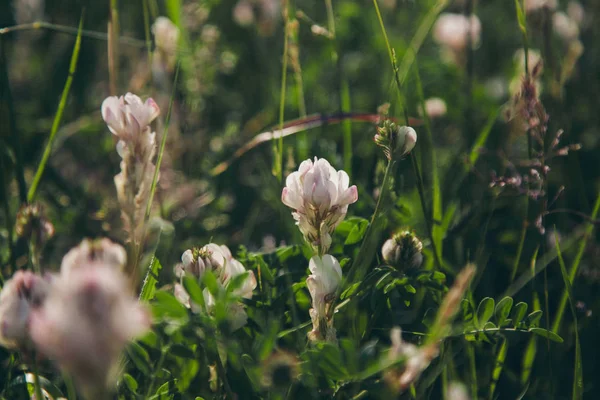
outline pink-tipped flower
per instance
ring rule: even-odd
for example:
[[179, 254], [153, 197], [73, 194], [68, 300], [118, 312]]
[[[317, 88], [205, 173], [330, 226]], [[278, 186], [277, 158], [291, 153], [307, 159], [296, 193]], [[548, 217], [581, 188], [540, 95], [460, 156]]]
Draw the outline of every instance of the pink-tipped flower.
[[10, 349], [18, 348], [22, 349], [27, 347], [31, 344], [28, 326], [31, 313], [34, 308], [39, 307], [46, 296], [48, 289], [48, 282], [39, 276], [27, 271], [19, 271], [14, 274], [12, 278], [6, 281], [0, 293], [0, 345]]
[[78, 246], [73, 248], [66, 253], [62, 260], [61, 267], [61, 274], [70, 274], [73, 270], [84, 267], [96, 266], [101, 267], [110, 267], [118, 270], [122, 270], [126, 263], [127, 259], [127, 254], [125, 250], [121, 245], [114, 243], [106, 238], [96, 240], [84, 239]]
[[320, 250], [321, 254], [325, 253], [331, 244], [331, 234], [339, 223], [344, 219], [349, 205], [357, 201], [358, 193], [355, 185], [349, 187], [349, 177], [347, 173], [341, 170], [337, 172], [326, 159], [319, 159], [315, 157], [314, 162], [309, 159], [302, 162], [299, 167], [298, 171], [291, 173], [286, 180], [286, 186], [282, 192], [282, 203], [295, 210], [292, 214], [300, 230], [307, 241]]
[[314, 340], [322, 340], [335, 341], [335, 330], [333, 326], [332, 316], [329, 309], [333, 302], [335, 294], [342, 280], [342, 273], [340, 264], [336, 258], [328, 254], [321, 257], [317, 256], [313, 256], [309, 263], [310, 274], [306, 281], [312, 300], [312, 308], [310, 312], [311, 319], [313, 323], [313, 329], [309, 334], [310, 338]]
[[153, 99], [149, 98], [144, 102], [137, 96], [128, 92], [125, 96], [118, 97], [112, 96], [105, 99], [102, 104], [102, 117], [108, 126], [109, 130], [127, 144], [136, 142], [141, 135], [155, 118], [160, 114], [160, 109]]
[[116, 369], [120, 355], [127, 343], [145, 333], [149, 328], [151, 323], [149, 313], [137, 300], [130, 290], [127, 278], [112, 262], [103, 262], [93, 257], [93, 253], [86, 250], [87, 246], [82, 244], [74, 251], [81, 253], [79, 258], [83, 262], [75, 267], [69, 264], [76, 258], [70, 253], [65, 257], [60, 275], [52, 280], [48, 295], [42, 306], [32, 311], [30, 322], [30, 334], [33, 342], [39, 352], [56, 362], [59, 367], [70, 374], [89, 397], [95, 397], [105, 393], [105, 390], [113, 384], [116, 377]]

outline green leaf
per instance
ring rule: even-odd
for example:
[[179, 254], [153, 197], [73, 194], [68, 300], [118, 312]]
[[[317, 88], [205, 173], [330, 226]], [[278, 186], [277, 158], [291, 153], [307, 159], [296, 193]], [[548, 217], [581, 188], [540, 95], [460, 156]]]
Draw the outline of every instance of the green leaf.
[[194, 351], [187, 346], [180, 344], [174, 344], [169, 347], [168, 353], [173, 355], [179, 357], [187, 359], [196, 359], [196, 356]]
[[480, 303], [477, 309], [477, 318], [476, 323], [478, 328], [480, 329], [484, 327], [494, 313], [494, 307], [495, 303], [493, 299], [489, 297], [485, 297]]
[[534, 311], [528, 315], [526, 321], [526, 325], [529, 327], [537, 327], [541, 318], [543, 314], [543, 310], [538, 310]]
[[182, 280], [183, 287], [184, 287], [187, 293], [190, 297], [190, 301], [202, 307], [203, 310], [205, 310], [205, 301], [203, 293], [201, 288], [197, 280], [190, 276], [184, 276]]
[[202, 278], [202, 281], [208, 290], [209, 290], [210, 294], [216, 298], [219, 297], [219, 293], [221, 288], [219, 283], [218, 282], [216, 277], [212, 272], [207, 270], [204, 274]]
[[158, 318], [170, 318], [181, 319], [187, 317], [187, 311], [185, 307], [171, 294], [164, 291], [158, 291], [155, 295], [152, 305], [153, 314]]
[[558, 343], [563, 343], [563, 339], [558, 335], [551, 331], [541, 328], [537, 327], [534, 327], [529, 329], [529, 331], [535, 334], [546, 338]]
[[474, 310], [469, 300], [465, 299], [461, 299], [461, 308], [463, 316], [463, 321], [467, 322], [472, 320], [474, 316]]
[[369, 224], [368, 220], [362, 219], [357, 219], [357, 220], [353, 227], [346, 238], [344, 245], [352, 245], [357, 243], [361, 241], [365, 234]]
[[495, 309], [495, 314], [497, 325], [500, 326], [504, 323], [510, 314], [511, 309], [513, 304], [513, 299], [507, 296], [498, 302]]
[[527, 303], [522, 302], [518, 302], [514, 307], [512, 311], [512, 314], [513, 326], [517, 328], [525, 316], [527, 312], [528, 307]]
[[126, 373], [122, 376], [122, 381], [129, 390], [131, 392], [135, 394], [137, 394], [138, 383], [130, 374]]
[[328, 379], [340, 380], [348, 377], [348, 372], [343, 361], [338, 347], [328, 343], [319, 344], [321, 348], [316, 350], [317, 354], [318, 364], [320, 368], [325, 374]]
[[159, 271], [163, 268], [157, 257], [153, 257], [145, 277], [140, 294], [139, 299], [143, 301], [150, 301], [154, 296], [156, 289], [157, 280]]
[[492, 381], [490, 385], [490, 393], [488, 397], [489, 399], [493, 399], [496, 386], [502, 372], [507, 353], [508, 347], [508, 341], [505, 339], [503, 339], [502, 344], [499, 351], [497, 355], [495, 365], [492, 374]]
[[151, 372], [150, 364], [151, 364], [150, 358], [148, 354], [145, 349], [135, 342], [131, 342], [127, 348], [127, 353], [132, 362], [135, 364], [136, 368], [146, 375], [149, 375]]
[[227, 285], [227, 291], [228, 293], [232, 293], [241, 288], [245, 283], [249, 276], [249, 272], [247, 271], [243, 273], [232, 277], [231, 278]]
[[522, 6], [520, 0], [515, 0], [515, 4], [518, 24], [520, 29], [524, 36], [527, 34], [526, 23], [526, 16]]

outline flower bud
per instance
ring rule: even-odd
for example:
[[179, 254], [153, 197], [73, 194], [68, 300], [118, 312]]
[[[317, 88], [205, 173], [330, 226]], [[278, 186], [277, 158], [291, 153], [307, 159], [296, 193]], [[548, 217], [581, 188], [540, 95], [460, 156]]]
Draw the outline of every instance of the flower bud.
[[409, 231], [402, 231], [395, 234], [391, 238], [386, 241], [382, 247], [382, 256], [385, 262], [401, 270], [414, 269], [419, 267], [422, 262], [422, 242], [417, 238], [415, 234]]
[[386, 120], [382, 127], [378, 127], [374, 140], [377, 145], [383, 148], [384, 152], [389, 161], [393, 158], [397, 159], [401, 159], [411, 152], [417, 141], [417, 136], [416, 132], [413, 128], [406, 126], [398, 126], [393, 122], [389, 120]]
[[37, 204], [23, 205], [17, 214], [15, 228], [17, 236], [29, 240], [34, 240], [37, 245], [43, 245], [50, 238], [54, 235], [54, 228], [51, 222], [46, 218], [41, 205]]
[[312, 300], [312, 308], [310, 312], [311, 319], [313, 323], [313, 330], [309, 333], [309, 337], [313, 340], [320, 340], [335, 341], [335, 331], [332, 320], [329, 314], [329, 308], [333, 302], [335, 293], [340, 285], [342, 278], [341, 266], [336, 258], [330, 255], [324, 255], [323, 257], [313, 256], [309, 263], [310, 274], [306, 281]]

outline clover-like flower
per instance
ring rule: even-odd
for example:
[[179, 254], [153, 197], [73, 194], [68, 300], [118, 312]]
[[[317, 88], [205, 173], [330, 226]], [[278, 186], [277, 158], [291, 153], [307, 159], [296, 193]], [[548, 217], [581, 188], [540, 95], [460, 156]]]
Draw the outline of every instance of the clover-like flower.
[[311, 319], [313, 323], [313, 330], [308, 335], [314, 340], [326, 340], [331, 341], [335, 340], [335, 331], [329, 309], [333, 302], [335, 293], [340, 285], [342, 278], [341, 266], [336, 258], [328, 254], [321, 257], [317, 256], [313, 256], [309, 263], [310, 274], [306, 281], [312, 300], [312, 308], [310, 312]]
[[108, 97], [103, 101], [101, 109], [103, 118], [109, 128], [109, 130], [127, 144], [136, 142], [143, 132], [160, 113], [160, 109], [153, 99], [149, 98], [144, 102], [137, 96], [128, 92], [125, 96], [118, 97], [114, 96]]
[[292, 214], [300, 230], [308, 242], [319, 250], [320, 254], [325, 254], [331, 244], [331, 235], [337, 226], [344, 218], [348, 209], [348, 205], [357, 201], [358, 193], [355, 185], [349, 186], [349, 177], [347, 173], [341, 170], [337, 172], [326, 159], [319, 159], [315, 157], [314, 162], [309, 159], [302, 162], [299, 167], [298, 171], [291, 173], [286, 180], [286, 185], [282, 192], [282, 202], [294, 210]]
[[[181, 278], [186, 275], [201, 279], [206, 270], [211, 270], [216, 276], [221, 287], [226, 289], [234, 277], [247, 273], [246, 279], [232, 292], [236, 297], [248, 299], [252, 298], [253, 292], [257, 285], [257, 281], [252, 271], [247, 271], [243, 264], [234, 258], [227, 246], [211, 243], [199, 249], [186, 250], [182, 256], [182, 263], [175, 268], [176, 275]], [[247, 315], [241, 302], [234, 302], [227, 307], [231, 331], [239, 329], [246, 324]], [[178, 283], [174, 289], [174, 295], [184, 305], [196, 313], [201, 312], [201, 307], [190, 300], [189, 296], [184, 287]], [[203, 293], [206, 310], [209, 314], [215, 306], [215, 299], [205, 287]]]
[[6, 281], [0, 293], [0, 345], [10, 349], [18, 348], [22, 349], [28, 347], [31, 343], [28, 327], [30, 317], [32, 310], [40, 305], [46, 296], [49, 286], [48, 282], [38, 275], [36, 275], [29, 271], [19, 271], [14, 274], [12, 278]]
[[481, 32], [481, 23], [479, 19], [475, 14], [468, 17], [462, 14], [446, 13], [442, 13], [438, 18], [433, 28], [433, 38], [435, 42], [442, 46], [442, 60], [461, 66], [465, 64], [465, 56], [466, 50], [470, 47], [474, 47], [479, 44]]
[[[69, 373], [88, 397], [92, 398], [106, 395], [106, 391], [115, 381], [119, 357], [127, 343], [146, 332], [150, 326], [150, 317], [148, 312], [131, 292], [127, 278], [119, 268], [116, 268], [109, 250], [105, 256], [95, 258], [89, 242], [85, 242], [73, 251], [68, 253], [63, 260], [60, 274], [52, 280], [45, 300], [41, 306], [33, 310], [30, 318], [29, 331], [33, 342], [39, 352], [56, 362], [59, 368]], [[71, 264], [76, 260], [82, 261], [75, 266]]]

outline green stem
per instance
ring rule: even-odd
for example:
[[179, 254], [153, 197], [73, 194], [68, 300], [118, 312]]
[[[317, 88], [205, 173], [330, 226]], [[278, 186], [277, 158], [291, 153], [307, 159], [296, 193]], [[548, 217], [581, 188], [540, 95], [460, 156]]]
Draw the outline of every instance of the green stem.
[[432, 245], [432, 249], [434, 254], [434, 258], [437, 268], [441, 270], [442, 266], [433, 236], [432, 227], [432, 221], [430, 221], [430, 215], [427, 210], [424, 191], [424, 187], [422, 179], [416, 159], [415, 153], [411, 153], [410, 155], [413, 168], [417, 180], [417, 184], [421, 205], [422, 211], [424, 215], [426, 222], [427, 233]]
[[[383, 230], [378, 221], [384, 220], [381, 218], [384, 207], [384, 201], [388, 199], [393, 176], [396, 163], [393, 159], [388, 161], [380, 192], [372, 218], [367, 229], [358, 254], [348, 274], [347, 285], [360, 281], [369, 267], [373, 256], [375, 252], [375, 247], [378, 241], [379, 236]], [[376, 223], [379, 226], [375, 227]]]
[[466, 348], [469, 361], [470, 382], [471, 396], [472, 399], [479, 399], [477, 394], [478, 390], [476, 362], [475, 356], [475, 352], [472, 343], [466, 343]]
[[[288, 60], [289, 34], [289, 25], [288, 4], [286, 0], [283, 7], [285, 29], [284, 27], [284, 48], [282, 64], [281, 89], [280, 90], [279, 119], [279, 132], [283, 132], [285, 103]], [[283, 135], [280, 134], [276, 151], [273, 169], [273, 174], [278, 178], [279, 182], [283, 182]]]
[[[581, 260], [587, 244], [587, 242], [592, 233], [594, 228], [594, 224], [588, 222], [583, 238], [580, 240], [578, 249], [574, 260], [569, 271], [569, 283], [572, 285], [578, 272]], [[559, 305], [552, 328], [552, 332], [557, 333], [560, 328], [565, 309], [568, 299], [568, 293], [566, 288], [562, 294]], [[591, 217], [591, 220], [596, 220], [600, 207], [600, 193], [599, 193], [594, 206]]]
[[84, 16], [82, 11], [82, 13], [79, 24], [78, 32], [71, 58], [68, 76], [60, 99], [58, 107], [52, 126], [48, 142], [45, 147], [43, 155], [27, 195], [27, 200], [30, 204], [35, 198], [38, 186], [42, 177], [47, 163], [52, 151], [52, 146], [62, 119], [62, 117], [66, 104], [76, 69], [81, 45], [81, 34]]
[[33, 368], [34, 384], [34, 389], [36, 397], [36, 399], [42, 399], [46, 398], [43, 395], [41, 384], [39, 377], [38, 365], [37, 362], [36, 355], [34, 354]]
[[72, 378], [68, 375], [64, 375], [63, 378], [66, 387], [68, 400], [77, 400], [77, 393], [74, 386]]
[[148, 66], [151, 72], [152, 68], [152, 56], [153, 58], [152, 49], [152, 44], [150, 32], [150, 20], [149, 11], [148, 0], [143, 0], [143, 9], [144, 29], [145, 35], [146, 45], [148, 56]]
[[166, 354], [167, 354], [169, 350], [169, 346], [165, 346], [161, 351], [160, 357], [159, 358], [152, 372], [150, 383], [147, 390], [145, 398], [150, 398], [153, 392], [156, 380], [157, 375], [157, 371], [160, 371], [164, 362]]
[[331, 39], [335, 38], [335, 20], [333, 11], [332, 2], [331, 0], [325, 0], [326, 10], [327, 10], [328, 24], [328, 30], [330, 34]]

